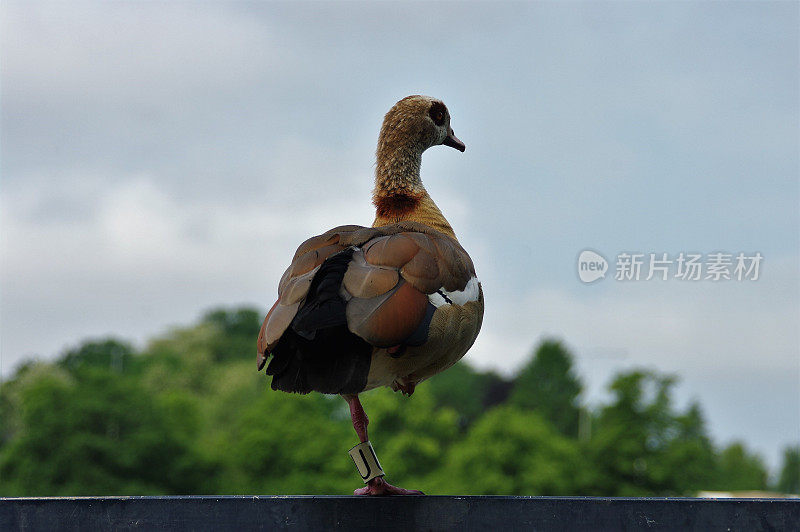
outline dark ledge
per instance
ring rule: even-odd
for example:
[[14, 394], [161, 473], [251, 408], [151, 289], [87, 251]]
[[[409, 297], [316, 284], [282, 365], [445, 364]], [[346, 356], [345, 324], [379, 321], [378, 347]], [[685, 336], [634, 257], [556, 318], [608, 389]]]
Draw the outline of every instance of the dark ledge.
[[374, 498], [368, 497], [316, 496], [178, 496], [164, 497], [0, 498], [0, 530], [234, 530], [238, 532], [246, 530], [289, 528], [301, 530], [326, 530], [339, 528], [346, 530], [485, 530], [508, 529], [547, 530], [744, 530], [795, 530], [800, 522], [800, 499], [731, 499], [639, 498], [416, 496]]

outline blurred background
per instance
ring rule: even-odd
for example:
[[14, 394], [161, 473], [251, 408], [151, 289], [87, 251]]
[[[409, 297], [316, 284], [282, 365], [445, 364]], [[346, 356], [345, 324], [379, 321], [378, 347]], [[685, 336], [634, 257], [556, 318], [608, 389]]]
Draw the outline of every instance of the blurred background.
[[[483, 331], [462, 364], [421, 385], [410, 399], [383, 389], [363, 395], [373, 441], [391, 481], [437, 494], [693, 495], [703, 491], [800, 490], [800, 226], [797, 2], [376, 3], [305, 2], [57, 3], [4, 1], [0, 6], [1, 190], [0, 203], [0, 496], [188, 493], [347, 493], [359, 484], [346, 452], [356, 441], [343, 400], [316, 395], [303, 397], [273, 392], [255, 368], [255, 341], [261, 319], [274, 300], [278, 280], [300, 241], [338, 225], [372, 223], [371, 193], [377, 135], [384, 112], [406, 94], [429, 94], [445, 101], [466, 153], [434, 147], [423, 158], [422, 179], [474, 261], [487, 299]], [[576, 260], [583, 249], [595, 249], [613, 264], [619, 253], [762, 253], [758, 281], [615, 281], [613, 273], [590, 285], [578, 280]]]

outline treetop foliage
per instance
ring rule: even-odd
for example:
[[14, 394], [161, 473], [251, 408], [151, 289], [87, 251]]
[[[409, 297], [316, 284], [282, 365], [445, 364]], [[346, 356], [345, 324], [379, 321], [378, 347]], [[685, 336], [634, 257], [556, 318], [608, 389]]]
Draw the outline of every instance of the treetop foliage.
[[[268, 380], [255, 370], [255, 343], [262, 315], [253, 308], [210, 310], [196, 324], [155, 337], [142, 351], [115, 337], [87, 341], [50, 363], [33, 362], [23, 365], [0, 387], [0, 496], [194, 494], [348, 494], [360, 483], [346, 451], [357, 441], [345, 402], [336, 396], [286, 394], [270, 390]], [[512, 379], [477, 370], [463, 362], [420, 385], [410, 399], [384, 388], [361, 395], [370, 420], [370, 436], [390, 480], [435, 494], [594, 495], [694, 495], [700, 490], [760, 490], [769, 487], [764, 462], [738, 441], [721, 448], [711, 442], [699, 404], [677, 409], [672, 398], [675, 377], [636, 369], [618, 374], [610, 385], [611, 400], [595, 407], [582, 402], [583, 387], [568, 350], [559, 341], [545, 340]], [[787, 448], [784, 467], [774, 488], [783, 492], [800, 492], [800, 447]]]

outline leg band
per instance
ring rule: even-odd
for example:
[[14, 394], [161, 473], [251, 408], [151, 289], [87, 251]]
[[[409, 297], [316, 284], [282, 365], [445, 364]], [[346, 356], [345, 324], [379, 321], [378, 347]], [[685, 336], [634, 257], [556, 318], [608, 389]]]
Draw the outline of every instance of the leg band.
[[359, 443], [348, 452], [355, 463], [359, 473], [365, 484], [374, 478], [384, 476], [385, 474], [381, 467], [370, 441]]

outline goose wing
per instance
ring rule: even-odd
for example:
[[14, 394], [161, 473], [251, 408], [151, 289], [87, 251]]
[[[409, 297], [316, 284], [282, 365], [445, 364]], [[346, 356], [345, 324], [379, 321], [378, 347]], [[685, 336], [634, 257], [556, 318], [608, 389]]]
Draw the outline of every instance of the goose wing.
[[457, 241], [422, 224], [406, 222], [377, 228], [342, 226], [311, 238], [300, 245], [279, 284], [278, 299], [265, 318], [258, 340], [258, 368], [263, 368], [269, 357], [274, 355], [266, 373], [273, 375], [273, 388], [304, 393], [313, 390], [329, 393], [358, 393], [365, 385], [372, 349], [405, 345], [420, 345], [425, 342], [434, 307], [431, 302], [450, 293], [464, 291], [475, 276], [474, 267], [470, 258]]

